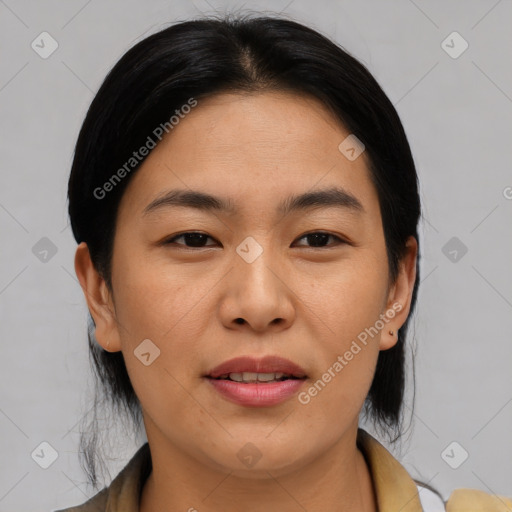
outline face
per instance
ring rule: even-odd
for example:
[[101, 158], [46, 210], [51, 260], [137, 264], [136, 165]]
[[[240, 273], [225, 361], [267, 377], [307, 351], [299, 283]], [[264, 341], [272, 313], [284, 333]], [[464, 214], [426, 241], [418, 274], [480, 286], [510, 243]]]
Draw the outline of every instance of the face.
[[[123, 196], [118, 212], [112, 264], [112, 296], [100, 278], [87, 277], [77, 251], [77, 269], [82, 285], [89, 287], [88, 302], [96, 323], [96, 339], [108, 351], [122, 351], [133, 387], [142, 405], [148, 439], [214, 469], [262, 477], [271, 469], [276, 476], [294, 470], [329, 452], [357, 428], [358, 416], [371, 384], [379, 351], [390, 348], [396, 341], [396, 330], [406, 321], [414, 280], [414, 246], [394, 283], [388, 280], [388, 262], [377, 194], [371, 182], [365, 153], [350, 160], [337, 148], [349, 134], [317, 100], [285, 93], [223, 94], [200, 101], [154, 149], [131, 180]], [[302, 369], [305, 378], [265, 384], [213, 383], [209, 376], [215, 367], [231, 359], [245, 356], [255, 359], [257, 369], [268, 370], [256, 362], [267, 355], [287, 359]], [[178, 194], [163, 200], [165, 195], [177, 190], [212, 195], [216, 200], [192, 201]], [[244, 450], [254, 450], [260, 460], [250, 471], [242, 461]], [[272, 391], [262, 395], [254, 391], [258, 385]], [[103, 298], [108, 308], [97, 308]]]

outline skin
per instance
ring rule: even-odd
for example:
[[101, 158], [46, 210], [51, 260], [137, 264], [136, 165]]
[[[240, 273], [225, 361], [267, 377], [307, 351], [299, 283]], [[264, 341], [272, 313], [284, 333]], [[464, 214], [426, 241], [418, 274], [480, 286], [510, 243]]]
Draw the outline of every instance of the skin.
[[[408, 316], [415, 277], [416, 241], [410, 237], [396, 282], [389, 282], [387, 256], [377, 194], [371, 182], [365, 153], [350, 162], [337, 148], [350, 133], [315, 99], [288, 93], [267, 92], [247, 94], [222, 94], [202, 100], [153, 151], [131, 179], [121, 201], [115, 233], [112, 272], [113, 294], [92, 265], [86, 243], [79, 244], [74, 265], [96, 326], [96, 340], [106, 351], [122, 351], [131, 381], [140, 401], [154, 468], [143, 489], [141, 510], [255, 511], [377, 511], [369, 469], [356, 444], [358, 417], [372, 381], [379, 351], [391, 348], [397, 341], [396, 333]], [[223, 399], [202, 376], [222, 362], [237, 356], [276, 354], [302, 365], [308, 377], [302, 391], [318, 380], [359, 335], [396, 304], [403, 308], [306, 406], [296, 396], [276, 406], [260, 408], [243, 407]], [[332, 186], [341, 187], [359, 200], [365, 210], [358, 213], [348, 208], [323, 207], [281, 215], [275, 209], [286, 196]], [[144, 216], [143, 209], [160, 194], [174, 188], [193, 189], [234, 200], [237, 212], [203, 211], [187, 207], [168, 207]], [[160, 356], [147, 367], [133, 354], [137, 346], [148, 337], [160, 350]], [[248, 235], [254, 238], [264, 251], [253, 263], [247, 263], [235, 250]], [[244, 466], [236, 455], [247, 442], [254, 443], [262, 457], [251, 469]], [[208, 236], [198, 248], [182, 237], [167, 246], [161, 242], [183, 233], [200, 231]], [[349, 244], [330, 237], [316, 245], [304, 235], [318, 231], [331, 233]]]

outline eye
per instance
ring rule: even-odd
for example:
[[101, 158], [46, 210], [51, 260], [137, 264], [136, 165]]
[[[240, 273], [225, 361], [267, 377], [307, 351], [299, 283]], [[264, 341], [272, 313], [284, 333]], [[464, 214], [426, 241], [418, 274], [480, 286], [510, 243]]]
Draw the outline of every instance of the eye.
[[[348, 242], [333, 234], [325, 232], [318, 231], [316, 232], [307, 233], [297, 240], [307, 239], [313, 248], [329, 247], [329, 245], [326, 245], [329, 239], [330, 238], [334, 239], [336, 243], [333, 245], [347, 244]], [[331, 246], [334, 244], [330, 244]]]
[[[206, 245], [206, 241], [209, 239], [213, 240], [213, 238], [205, 233], [197, 232], [186, 232], [172, 237], [164, 241], [162, 245], [170, 245], [174, 244], [179, 246], [183, 246], [187, 248], [199, 248], [210, 247], [213, 245]], [[310, 247], [317, 248], [327, 247], [335, 245], [347, 244], [348, 242], [331, 233], [318, 231], [316, 232], [307, 233], [297, 240], [307, 240]], [[334, 243], [328, 244], [329, 239], [334, 240]], [[181, 238], [184, 243], [177, 243]]]
[[[206, 234], [199, 232], [185, 232], [187, 233], [182, 233], [166, 240], [162, 243], [165, 245], [169, 245], [174, 244], [187, 247], [188, 248], [195, 248], [210, 247], [210, 245], [204, 245], [207, 239], [214, 239]], [[175, 242], [180, 239], [184, 240], [185, 244]]]

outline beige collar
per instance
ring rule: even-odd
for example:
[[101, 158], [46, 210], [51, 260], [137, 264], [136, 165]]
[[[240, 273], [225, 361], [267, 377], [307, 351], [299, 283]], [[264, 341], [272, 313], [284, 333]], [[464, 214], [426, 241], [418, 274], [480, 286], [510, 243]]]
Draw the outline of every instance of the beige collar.
[[363, 429], [359, 428], [357, 436], [357, 444], [367, 461], [376, 494], [379, 512], [422, 512], [422, 507], [420, 501], [416, 484], [405, 469], [392, 455], [388, 450], [373, 437]]

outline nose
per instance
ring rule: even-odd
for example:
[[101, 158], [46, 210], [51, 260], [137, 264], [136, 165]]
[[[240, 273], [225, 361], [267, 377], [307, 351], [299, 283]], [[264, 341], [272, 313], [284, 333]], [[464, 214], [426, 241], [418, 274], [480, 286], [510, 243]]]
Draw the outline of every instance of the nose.
[[270, 251], [265, 250], [250, 264], [236, 253], [233, 259], [233, 266], [227, 277], [226, 284], [226, 289], [221, 302], [220, 313], [223, 324], [229, 329], [248, 329], [258, 332], [270, 331], [274, 333], [289, 328], [293, 323], [295, 316], [295, 310], [294, 301], [296, 296], [291, 287], [291, 278], [284, 262], [279, 262], [275, 255]]

